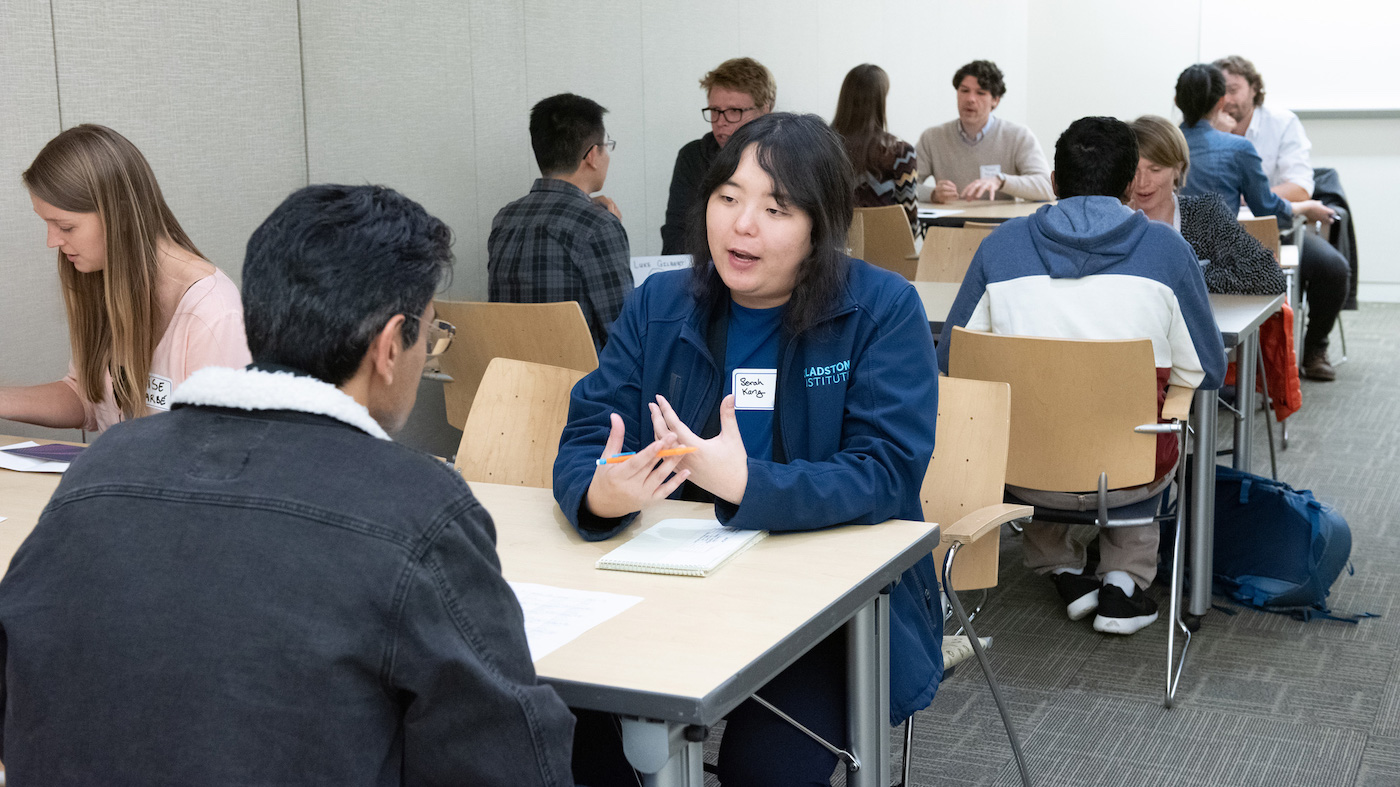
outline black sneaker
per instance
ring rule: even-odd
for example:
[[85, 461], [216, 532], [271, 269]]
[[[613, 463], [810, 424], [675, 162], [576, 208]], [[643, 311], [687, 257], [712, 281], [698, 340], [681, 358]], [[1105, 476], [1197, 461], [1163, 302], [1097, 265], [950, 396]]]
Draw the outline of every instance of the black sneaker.
[[1092, 625], [1097, 632], [1130, 635], [1158, 620], [1158, 604], [1139, 588], [1130, 598], [1118, 586], [1105, 583], [1100, 589], [1098, 613]]
[[1069, 572], [1062, 572], [1053, 576], [1052, 580], [1059, 594], [1066, 604], [1066, 611], [1070, 620], [1075, 621], [1080, 620], [1097, 609], [1099, 605], [1100, 583], [1097, 578]]

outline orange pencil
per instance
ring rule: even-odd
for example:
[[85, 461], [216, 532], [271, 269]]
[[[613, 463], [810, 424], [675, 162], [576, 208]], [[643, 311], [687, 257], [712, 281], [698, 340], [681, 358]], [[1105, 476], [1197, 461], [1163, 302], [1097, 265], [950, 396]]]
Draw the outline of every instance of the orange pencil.
[[[658, 457], [668, 457], [688, 454], [698, 449], [693, 446], [668, 449], [664, 449], [658, 452]], [[634, 456], [636, 452], [627, 452], [603, 459], [595, 460], [598, 466], [623, 462]]]

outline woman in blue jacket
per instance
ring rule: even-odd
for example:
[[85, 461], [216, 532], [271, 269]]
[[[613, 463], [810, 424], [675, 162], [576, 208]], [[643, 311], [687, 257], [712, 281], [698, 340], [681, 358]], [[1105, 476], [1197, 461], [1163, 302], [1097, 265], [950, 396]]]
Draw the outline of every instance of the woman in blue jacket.
[[[594, 371], [575, 387], [555, 469], [553, 490], [562, 509], [586, 540], [604, 540], [624, 530], [639, 510], [665, 497], [713, 500], [718, 519], [730, 527], [783, 531], [922, 517], [919, 490], [933, 450], [937, 399], [937, 367], [930, 328], [914, 288], [899, 276], [845, 256], [846, 232], [852, 217], [852, 173], [839, 138], [816, 116], [778, 113], [745, 124], [722, 150], [707, 175], [691, 222], [694, 269], [655, 275], [629, 298]], [[928, 705], [941, 678], [942, 622], [934, 561], [929, 556], [908, 571], [893, 591], [891, 602], [891, 725]], [[729, 715], [719, 764], [724, 786], [828, 783], [836, 757], [751, 700]], [[763, 689], [763, 696], [829, 741], [845, 740], [844, 634], [836, 632]], [[595, 459], [629, 450], [639, 452], [632, 461], [598, 467]], [[696, 447], [695, 453], [658, 461], [656, 452], [675, 445]], [[576, 760], [601, 757], [596, 742], [576, 746]], [[591, 723], [581, 715], [581, 735]]]

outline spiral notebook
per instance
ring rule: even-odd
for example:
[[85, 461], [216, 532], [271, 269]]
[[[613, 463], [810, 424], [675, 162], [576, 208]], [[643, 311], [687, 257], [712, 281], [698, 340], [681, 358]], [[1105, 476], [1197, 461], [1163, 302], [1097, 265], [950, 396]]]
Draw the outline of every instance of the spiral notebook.
[[667, 519], [659, 522], [599, 559], [595, 566], [600, 569], [705, 577], [768, 535], [766, 531], [733, 529], [723, 526], [715, 519]]

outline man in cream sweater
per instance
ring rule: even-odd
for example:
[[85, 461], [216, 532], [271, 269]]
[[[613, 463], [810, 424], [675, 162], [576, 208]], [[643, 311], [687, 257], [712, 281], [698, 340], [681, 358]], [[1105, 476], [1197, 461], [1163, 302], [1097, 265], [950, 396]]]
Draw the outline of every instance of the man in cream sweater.
[[975, 60], [963, 66], [955, 73], [952, 83], [957, 91], [959, 118], [928, 129], [921, 135], [916, 149], [920, 199], [943, 203], [959, 200], [1023, 198], [1038, 201], [1053, 200], [1049, 167], [1041, 146], [1028, 128], [991, 115], [1005, 92], [1004, 76], [993, 61]]

